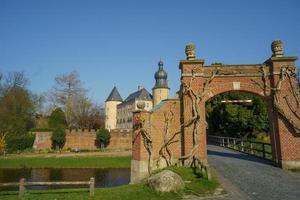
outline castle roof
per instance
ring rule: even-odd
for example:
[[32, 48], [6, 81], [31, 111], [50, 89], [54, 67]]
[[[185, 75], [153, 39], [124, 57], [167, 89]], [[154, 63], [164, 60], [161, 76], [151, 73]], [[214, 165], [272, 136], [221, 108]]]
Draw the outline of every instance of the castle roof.
[[152, 95], [144, 88], [142, 88], [135, 92], [130, 94], [125, 100], [125, 102], [128, 102], [134, 100], [142, 100], [151, 101], [152, 99]]
[[155, 85], [153, 89], [160, 88], [169, 88], [168, 86], [167, 77], [168, 77], [166, 72], [164, 71], [163, 66], [163, 62], [160, 60], [158, 64], [159, 68], [156, 72], [154, 76], [156, 81]]
[[115, 86], [106, 100], [106, 102], [109, 101], [118, 101], [122, 102], [123, 100], [121, 96], [116, 87]]

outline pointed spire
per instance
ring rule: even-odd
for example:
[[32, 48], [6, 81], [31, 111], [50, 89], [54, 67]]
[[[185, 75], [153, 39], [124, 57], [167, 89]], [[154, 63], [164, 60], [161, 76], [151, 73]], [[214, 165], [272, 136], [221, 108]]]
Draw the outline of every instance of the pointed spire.
[[106, 100], [106, 102], [109, 101], [118, 101], [122, 102], [123, 100], [121, 96], [116, 87], [115, 85], [114, 87], [110, 94]]
[[163, 70], [163, 62], [160, 58], [159, 64], [158, 62], [159, 70]]

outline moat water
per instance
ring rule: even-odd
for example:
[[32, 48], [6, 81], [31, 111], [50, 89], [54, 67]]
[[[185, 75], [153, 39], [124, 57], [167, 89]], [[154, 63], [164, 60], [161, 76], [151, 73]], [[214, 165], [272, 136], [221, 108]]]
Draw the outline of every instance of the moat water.
[[[24, 168], [22, 169], [0, 169], [0, 183], [15, 182], [19, 182], [20, 178], [24, 178], [28, 181], [48, 182], [53, 181], [89, 181], [91, 177], [95, 177], [95, 187], [112, 187], [116, 186], [125, 185], [129, 183], [130, 179], [130, 169], [126, 168], [116, 168], [118, 169], [108, 168], [103, 169], [95, 168], [78, 169], [72, 168], [60, 168], [40, 169], [36, 169]], [[35, 190], [44, 189], [49, 189], [70, 188], [89, 187], [87, 186], [29, 186], [26, 188]], [[0, 191], [9, 190], [17, 190], [19, 187], [0, 187]]]

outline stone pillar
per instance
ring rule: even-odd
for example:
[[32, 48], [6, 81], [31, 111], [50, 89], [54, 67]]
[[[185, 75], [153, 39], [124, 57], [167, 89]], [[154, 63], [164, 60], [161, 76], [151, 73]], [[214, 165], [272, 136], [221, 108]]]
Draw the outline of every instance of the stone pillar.
[[148, 121], [150, 117], [150, 112], [146, 111], [136, 111], [134, 112], [133, 113], [133, 119], [132, 150], [131, 171], [131, 183], [136, 183], [140, 181], [149, 175], [148, 168], [149, 159], [149, 155], [144, 145], [144, 139], [139, 130], [139, 129], [141, 125], [141, 119]]
[[[271, 139], [273, 154], [273, 159], [281, 168], [287, 169], [300, 168], [300, 134], [293, 127], [295, 126], [300, 127], [300, 121], [293, 112], [300, 114], [297, 110], [299, 107], [296, 103], [295, 99], [292, 93], [293, 87], [297, 89], [297, 84], [296, 77], [293, 76], [290, 81], [288, 77], [287, 77], [281, 82], [279, 91], [273, 90], [271, 95], [273, 104], [269, 110], [270, 123]], [[283, 52], [283, 46], [280, 47], [280, 41], [274, 41], [272, 44], [272, 49], [273, 53], [272, 57], [265, 62], [270, 66], [270, 80], [272, 88], [277, 88], [282, 77], [282, 71], [288, 70], [287, 74], [288, 72], [291, 76], [295, 71], [295, 62], [297, 59], [297, 57], [284, 57]], [[277, 100], [280, 104], [280, 109], [276, 108], [274, 101]], [[274, 95], [277, 94], [277, 97]]]
[[[200, 59], [194, 59], [194, 52], [190, 52], [186, 50], [187, 54], [187, 60], [180, 61], [181, 76], [181, 80], [183, 84], [181, 86], [183, 92], [184, 93], [180, 95], [182, 103], [182, 124], [186, 124], [191, 120], [192, 116], [192, 111], [193, 107], [191, 97], [190, 99], [189, 95], [184, 94], [185, 89], [184, 88], [184, 84], [190, 86], [197, 95], [202, 88], [204, 77], [200, 76], [203, 71], [204, 60]], [[207, 161], [207, 155], [206, 136], [205, 113], [205, 102], [200, 102], [198, 106], [200, 113], [200, 119], [198, 128], [197, 132], [198, 137], [197, 139], [198, 143], [198, 147], [196, 155], [199, 159], [206, 163]], [[182, 156], [189, 155], [193, 148], [193, 125], [183, 127], [182, 142]], [[188, 165], [190, 161], [187, 161], [184, 165]], [[193, 48], [187, 48], [189, 50]], [[193, 78], [193, 81], [190, 80]]]

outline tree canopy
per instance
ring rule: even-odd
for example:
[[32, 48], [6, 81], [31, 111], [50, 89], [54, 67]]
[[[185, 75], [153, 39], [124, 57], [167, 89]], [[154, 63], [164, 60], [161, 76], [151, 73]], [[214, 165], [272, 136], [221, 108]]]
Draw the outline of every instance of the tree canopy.
[[60, 128], [65, 129], [66, 127], [66, 122], [65, 115], [62, 109], [60, 108], [55, 108], [57, 109], [53, 110], [49, 118], [48, 123], [49, 127], [53, 129]]
[[[241, 92], [229, 92], [217, 96], [211, 100], [206, 104], [207, 117], [208, 127], [208, 132], [209, 134], [225, 136], [236, 137], [253, 137], [257, 134], [261, 132], [268, 132], [269, 126], [267, 108], [264, 101], [259, 97], [255, 95], [249, 93]], [[252, 104], [230, 103], [222, 103], [221, 100], [252, 100]]]
[[52, 102], [54, 108], [59, 107], [63, 110], [65, 116], [66, 122], [67, 127], [71, 129], [75, 128], [76, 129], [80, 128], [82, 129], [86, 128], [89, 129], [96, 128], [96, 129], [101, 127], [103, 123], [103, 119], [100, 115], [104, 115], [101, 111], [101, 107], [93, 103], [87, 96], [87, 91], [84, 87], [79, 75], [76, 71], [72, 71], [72, 72], [65, 74], [60, 75], [55, 78], [55, 84], [52, 88], [48, 97], [50, 102]]
[[100, 148], [106, 147], [109, 144], [110, 140], [110, 136], [111, 138], [109, 131], [103, 128], [101, 129], [100, 129], [97, 131], [96, 138], [97, 143]]
[[0, 131], [1, 135], [14, 134], [18, 135], [27, 133], [28, 130], [33, 127], [33, 123], [36, 106], [35, 96], [28, 91], [26, 87], [26, 83], [28, 82], [23, 73], [16, 72], [14, 73], [10, 73], [6, 76], [2, 76], [0, 84]]

